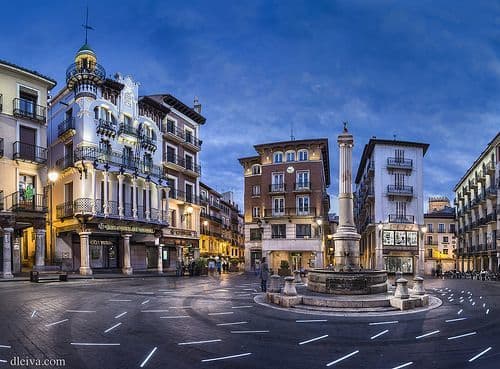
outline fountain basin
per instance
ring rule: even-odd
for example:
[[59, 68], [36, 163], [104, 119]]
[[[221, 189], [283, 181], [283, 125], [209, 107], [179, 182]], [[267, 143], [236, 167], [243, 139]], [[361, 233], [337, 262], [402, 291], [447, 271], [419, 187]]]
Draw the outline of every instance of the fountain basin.
[[314, 269], [308, 272], [308, 282], [307, 286], [308, 290], [320, 293], [344, 295], [357, 295], [383, 293], [387, 291], [387, 271], [370, 270], [350, 271], [336, 271], [325, 269]]

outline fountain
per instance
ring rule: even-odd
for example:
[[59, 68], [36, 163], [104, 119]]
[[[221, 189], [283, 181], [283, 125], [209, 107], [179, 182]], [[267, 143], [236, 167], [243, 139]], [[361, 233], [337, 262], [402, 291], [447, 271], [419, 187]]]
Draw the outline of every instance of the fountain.
[[339, 152], [339, 225], [337, 231], [333, 236], [335, 243], [334, 270], [324, 269], [313, 269], [309, 274], [307, 289], [312, 291], [329, 294], [356, 295], [382, 293], [387, 291], [387, 272], [382, 270], [369, 270], [360, 268], [360, 250], [359, 241], [361, 237], [357, 232], [354, 222], [353, 209], [352, 176], [352, 150], [354, 142], [352, 134], [348, 133], [347, 124], [345, 122], [343, 132], [338, 136]]

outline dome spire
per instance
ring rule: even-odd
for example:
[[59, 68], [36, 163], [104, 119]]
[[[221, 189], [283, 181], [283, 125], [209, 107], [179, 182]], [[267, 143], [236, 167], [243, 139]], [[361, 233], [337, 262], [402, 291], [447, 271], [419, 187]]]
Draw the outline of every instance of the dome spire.
[[94, 30], [93, 27], [89, 26], [88, 23], [88, 5], [86, 8], [86, 13], [85, 24], [82, 24], [82, 26], [85, 30], [85, 45], [89, 44], [88, 43], [88, 30]]

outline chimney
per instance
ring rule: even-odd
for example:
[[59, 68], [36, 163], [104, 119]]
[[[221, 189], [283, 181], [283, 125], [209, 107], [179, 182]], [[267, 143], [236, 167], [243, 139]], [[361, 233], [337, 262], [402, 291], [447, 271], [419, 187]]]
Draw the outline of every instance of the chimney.
[[199, 102], [198, 97], [195, 96], [194, 100], [194, 104], [193, 108], [195, 112], [196, 111], [199, 114], [201, 114], [201, 111], [202, 107], [200, 103]]

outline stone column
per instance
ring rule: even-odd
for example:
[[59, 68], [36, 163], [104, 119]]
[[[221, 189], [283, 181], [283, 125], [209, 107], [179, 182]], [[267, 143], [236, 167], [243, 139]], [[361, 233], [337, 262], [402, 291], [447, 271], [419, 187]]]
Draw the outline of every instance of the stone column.
[[333, 237], [335, 241], [335, 264], [337, 270], [359, 270], [359, 251], [360, 253], [359, 242], [361, 236], [357, 233], [354, 221], [353, 210], [352, 177], [352, 150], [354, 141], [352, 136], [345, 126], [343, 133], [338, 136], [339, 154], [339, 227]]
[[161, 274], [163, 273], [163, 262], [162, 253], [163, 249], [161, 245], [158, 245], [158, 258], [157, 263], [158, 273]]
[[117, 178], [118, 178], [119, 187], [118, 196], [118, 207], [119, 217], [122, 218], [124, 217], [124, 211], [123, 192], [123, 185], [124, 175], [122, 174], [118, 174]]
[[19, 237], [14, 237], [11, 242], [12, 242], [12, 272], [13, 274], [22, 272], [21, 271], [21, 249], [20, 251], [21, 238]]
[[[92, 212], [95, 216], [96, 212], [96, 194], [97, 196], [96, 189], [97, 175], [97, 171], [95, 168], [92, 172], [92, 206], [91, 204], [92, 210]], [[82, 195], [83, 197], [83, 192]]]
[[134, 176], [132, 179], [133, 201], [132, 206], [133, 213], [133, 217], [136, 218], [138, 217], [137, 210], [137, 180]]
[[92, 232], [79, 232], [80, 240], [80, 267], [79, 271], [81, 275], [92, 275], [92, 270], [90, 267], [89, 244], [89, 237]]
[[488, 260], [489, 258], [489, 262], [488, 269], [489, 271], [493, 271], [494, 270], [493, 267], [493, 255], [489, 255]]
[[383, 230], [383, 225], [380, 226], [382, 227], [377, 226], [375, 233], [375, 264], [376, 270], [385, 270], [383, 255], [382, 232]]
[[316, 258], [315, 267], [318, 268], [323, 268], [324, 266], [324, 253], [322, 252], [316, 252]]
[[158, 222], [162, 222], [163, 210], [162, 197], [162, 187], [159, 183], [156, 187], [157, 191], [157, 205], [158, 211], [157, 218]]
[[103, 190], [104, 188], [104, 193], [102, 197], [103, 205], [103, 209], [104, 215], [106, 218], [109, 214], [108, 198], [109, 178], [109, 173], [106, 169], [103, 174], [104, 178], [104, 183]]
[[45, 264], [45, 237], [46, 231], [43, 229], [35, 229], [35, 270], [41, 270], [44, 268]]
[[417, 261], [417, 270], [415, 274], [417, 276], [423, 277], [425, 272], [425, 256], [424, 237], [424, 233], [420, 231], [419, 232], [421, 236], [420, 238], [419, 236], [418, 254]]
[[124, 234], [122, 235], [123, 239], [123, 264], [122, 273], [127, 275], [131, 275], [133, 272], [133, 270], [131, 266], [130, 247], [130, 239], [132, 236], [132, 234]]
[[12, 234], [14, 230], [13, 228], [4, 228], [3, 231], [4, 235], [3, 236], [3, 269], [2, 278], [13, 278], [11, 263], [11, 242]]
[[151, 191], [150, 186], [151, 188], [151, 183], [150, 181], [146, 181], [145, 184], [146, 196], [145, 201], [146, 199], [145, 210], [145, 217], [148, 222], [150, 219], [150, 199]]

